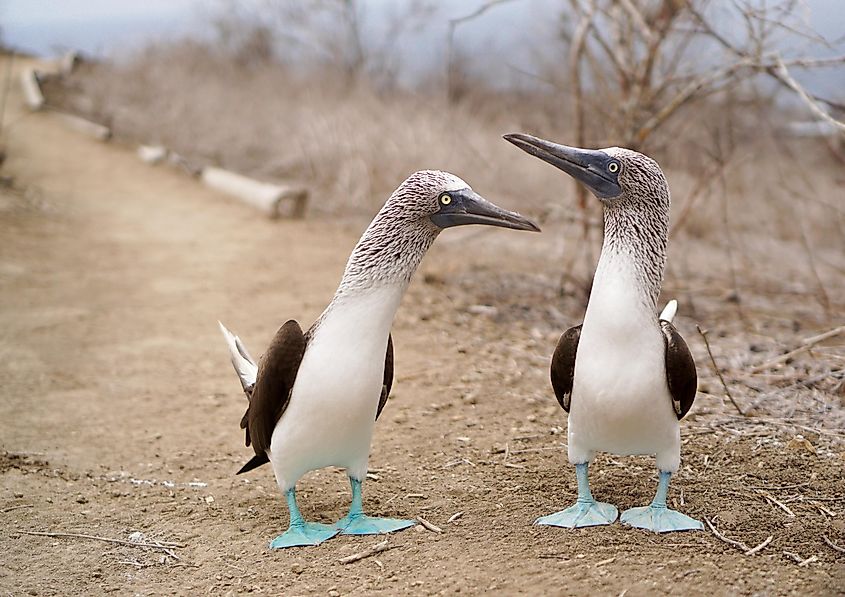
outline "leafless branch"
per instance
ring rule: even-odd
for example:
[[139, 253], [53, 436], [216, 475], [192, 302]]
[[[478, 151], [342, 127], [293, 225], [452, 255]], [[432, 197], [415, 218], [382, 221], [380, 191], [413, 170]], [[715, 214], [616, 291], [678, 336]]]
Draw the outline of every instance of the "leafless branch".
[[706, 349], [710, 359], [713, 368], [719, 378], [727, 396], [740, 415], [745, 416], [745, 414], [734, 399], [726, 382], [725, 381], [720, 369], [717, 364], [710, 348], [709, 341], [707, 337], [707, 332], [697, 325], [696, 328], [704, 340]]

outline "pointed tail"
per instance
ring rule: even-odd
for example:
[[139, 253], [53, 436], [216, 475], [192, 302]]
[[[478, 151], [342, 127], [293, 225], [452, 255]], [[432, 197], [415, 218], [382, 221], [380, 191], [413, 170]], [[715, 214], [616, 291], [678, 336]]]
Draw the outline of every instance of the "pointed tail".
[[239, 378], [245, 392], [249, 395], [249, 391], [255, 383], [257, 376], [258, 368], [254, 360], [250, 355], [238, 337], [230, 332], [222, 323], [218, 321], [219, 326], [229, 349], [231, 362]]
[[269, 459], [266, 454], [261, 455], [256, 455], [251, 458], [236, 474], [240, 474], [248, 472], [260, 466], [269, 462]]
[[658, 319], [671, 323], [676, 315], [678, 305], [676, 300], [672, 298], [666, 305], [660, 314]]

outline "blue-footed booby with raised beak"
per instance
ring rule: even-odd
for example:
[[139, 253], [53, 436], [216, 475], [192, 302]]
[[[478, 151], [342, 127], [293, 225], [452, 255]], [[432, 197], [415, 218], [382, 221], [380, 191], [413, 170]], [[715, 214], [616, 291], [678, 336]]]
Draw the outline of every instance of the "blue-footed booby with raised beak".
[[667, 507], [666, 502], [670, 478], [680, 467], [680, 419], [689, 411], [696, 395], [697, 379], [695, 365], [687, 345], [672, 324], [677, 304], [672, 300], [658, 317], [656, 309], [666, 261], [670, 202], [669, 186], [657, 162], [641, 153], [618, 147], [594, 150], [569, 147], [522, 134], [510, 134], [505, 139], [530, 154], [552, 164], [580, 181], [602, 202], [604, 215], [604, 240], [583, 324], [566, 330], [560, 339], [551, 361], [551, 381], [557, 399], [568, 415], [568, 457], [577, 470], [578, 501], [568, 509], [537, 519], [536, 524], [573, 528], [614, 523], [619, 512], [613, 505], [596, 501], [589, 490], [588, 467], [598, 450], [619, 454], [655, 454], [660, 479], [655, 497], [649, 506], [628, 509], [620, 516], [623, 524], [659, 532], [702, 529], [702, 523]]
[[[305, 334], [295, 320], [282, 325], [257, 365], [239, 339], [220, 324], [234, 366], [250, 404], [240, 424], [246, 431], [246, 446], [252, 445], [255, 455], [240, 469], [239, 474], [270, 462], [289, 509], [290, 519], [288, 530], [271, 541], [271, 548], [315, 545], [337, 534], [377, 534], [400, 530], [414, 525], [415, 521], [365, 516], [362, 506], [362, 484], [366, 476], [373, 426], [385, 405], [393, 382], [393, 348], [390, 330], [397, 310], [413, 274], [442, 229], [460, 225], [479, 224], [529, 231], [540, 231], [535, 224], [518, 214], [500, 208], [479, 196], [460, 178], [442, 171], [422, 171], [412, 174], [392, 194], [370, 224], [352, 252], [333, 300]], [[305, 521], [299, 511], [295, 496], [295, 483], [305, 472], [329, 466], [345, 467], [353, 490], [349, 514], [332, 526]]]

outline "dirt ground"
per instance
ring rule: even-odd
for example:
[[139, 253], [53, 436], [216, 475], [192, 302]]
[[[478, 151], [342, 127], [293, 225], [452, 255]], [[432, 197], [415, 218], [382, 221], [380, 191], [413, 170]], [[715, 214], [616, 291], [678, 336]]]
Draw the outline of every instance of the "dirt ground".
[[[757, 349], [734, 339], [736, 311], [720, 291], [702, 283], [693, 317], [680, 317], [679, 326], [698, 358], [702, 391], [683, 429], [683, 465], [669, 497], [689, 515], [710, 520], [722, 534], [751, 548], [771, 539], [756, 555], [747, 555], [708, 531], [657, 536], [620, 525], [572, 531], [531, 526], [533, 519], [568, 505], [575, 497], [575, 476], [565, 457], [566, 420], [550, 392], [546, 365], [559, 333], [583, 313], [579, 300], [557, 296], [556, 262], [561, 253], [554, 224], [538, 235], [476, 229], [444, 232], [411, 287], [394, 326], [397, 383], [375, 433], [364, 505], [372, 514], [424, 518], [443, 530], [441, 534], [418, 527], [389, 537], [390, 550], [349, 565], [338, 561], [384, 539], [337, 537], [316, 548], [270, 551], [266, 543], [287, 526], [287, 512], [268, 467], [240, 477], [233, 474], [250, 455], [238, 426], [245, 404], [215, 323], [220, 318], [258, 354], [281, 322], [292, 317], [308, 326], [328, 302], [365, 221], [267, 221], [247, 206], [209, 191], [176, 169], [147, 166], [121, 145], [97, 143], [65, 128], [54, 114], [24, 114], [14, 88], [7, 113], [5, 174], [15, 179], [0, 199], [0, 592], [11, 595], [168, 594], [406, 594], [833, 595], [845, 593], [845, 557], [824, 541], [845, 546], [845, 457], [842, 386], [821, 376], [820, 387], [778, 384], [777, 372], [755, 378], [759, 396], [779, 395], [781, 399], [742, 418], [725, 402], [694, 326], [697, 320], [710, 329], [714, 352], [735, 370], [785, 351], [803, 338], [842, 324], [842, 287], [833, 288], [831, 314], [823, 317], [801, 292], [780, 293], [777, 305], [747, 307], [745, 317], [759, 318]], [[657, 481], [652, 458], [600, 457], [591, 471], [593, 493], [623, 509], [650, 501]], [[300, 506], [309, 520], [330, 522], [345, 514], [350, 496], [342, 470], [312, 472], [299, 485]], [[169, 552], [90, 539], [40, 536], [28, 532], [79, 533], [127, 541], [131, 535], [180, 544]], [[841, 366], [841, 343], [814, 359]], [[747, 408], [753, 395], [747, 388], [734, 390]]]

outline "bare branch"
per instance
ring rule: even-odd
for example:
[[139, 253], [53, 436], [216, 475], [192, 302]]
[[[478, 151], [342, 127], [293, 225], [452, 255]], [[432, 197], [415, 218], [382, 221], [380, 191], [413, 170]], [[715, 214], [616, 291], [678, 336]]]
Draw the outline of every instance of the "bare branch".
[[841, 131], [845, 132], [845, 123], [842, 122], [832, 117], [825, 111], [818, 104], [790, 74], [788, 69], [782, 60], [778, 57], [775, 71], [778, 78], [794, 91], [803, 101], [811, 111], [814, 114], [820, 119], [835, 127]]

